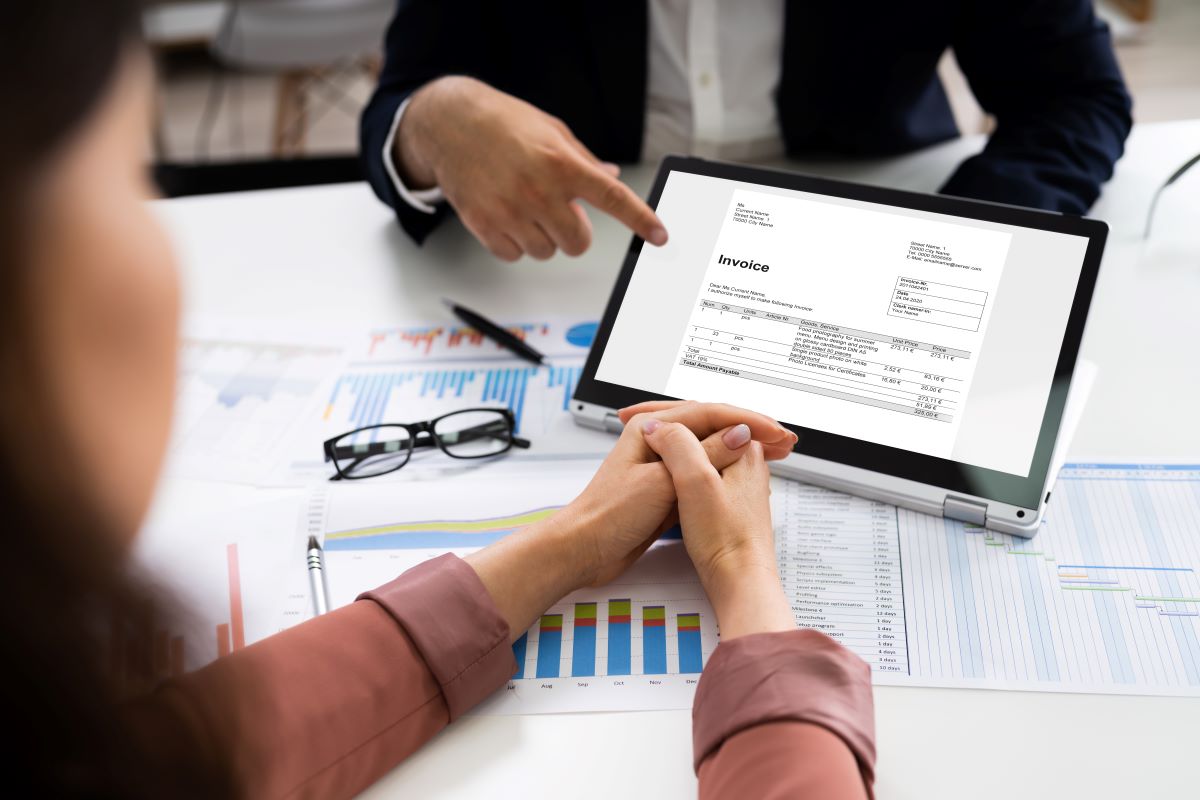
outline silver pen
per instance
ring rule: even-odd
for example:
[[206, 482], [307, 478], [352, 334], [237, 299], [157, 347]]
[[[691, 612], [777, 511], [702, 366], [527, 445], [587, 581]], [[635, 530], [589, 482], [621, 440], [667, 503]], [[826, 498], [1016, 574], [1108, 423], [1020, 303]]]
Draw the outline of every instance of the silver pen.
[[315, 537], [310, 535], [308, 541], [306, 558], [309, 575], [310, 588], [313, 604], [314, 615], [318, 616], [327, 613], [330, 605], [328, 584], [325, 570], [323, 549]]

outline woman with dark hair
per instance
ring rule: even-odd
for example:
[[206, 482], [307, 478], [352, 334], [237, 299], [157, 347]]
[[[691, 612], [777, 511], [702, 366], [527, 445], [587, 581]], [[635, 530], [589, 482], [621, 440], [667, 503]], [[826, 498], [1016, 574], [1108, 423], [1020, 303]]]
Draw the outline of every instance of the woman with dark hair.
[[812, 793], [824, 797], [861, 797], [870, 791], [873, 757], [869, 671], [856, 657], [817, 632], [796, 630], [774, 566], [765, 460], [785, 456], [795, 437], [771, 419], [727, 406], [659, 402], [622, 411], [625, 431], [583, 494], [552, 518], [530, 526], [463, 560], [447, 555], [410, 571], [349, 605], [237, 652], [191, 674], [159, 682], [150, 633], [173, 609], [130, 577], [126, 556], [154, 489], [171, 422], [179, 283], [168, 247], [144, 202], [150, 194], [144, 171], [152, 80], [149, 59], [139, 42], [140, 4], [131, 0], [39, 0], [0, 7], [0, 271], [0, 503], [6, 522], [0, 697], [8, 727], [6, 787], [18, 796], [195, 797], [348, 796], [361, 790], [506, 681], [515, 668], [510, 644], [543, 610], [573, 589], [610, 580], [636, 559], [678, 513], [688, 549], [720, 621], [722, 640], [700, 682], [695, 711], [695, 761], [704, 793]]

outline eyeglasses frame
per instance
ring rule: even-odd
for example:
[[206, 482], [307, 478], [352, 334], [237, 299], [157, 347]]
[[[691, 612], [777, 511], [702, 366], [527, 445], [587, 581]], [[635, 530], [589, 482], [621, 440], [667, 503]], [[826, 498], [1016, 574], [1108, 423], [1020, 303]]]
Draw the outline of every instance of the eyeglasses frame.
[[[529, 440], [515, 436], [515, 417], [510, 408], [477, 407], [453, 411], [425, 421], [410, 423], [379, 423], [344, 432], [324, 442], [323, 447], [326, 463], [333, 461], [336, 472], [329, 480], [361, 480], [389, 474], [400, 469], [408, 463], [414, 450], [418, 447], [436, 446], [449, 457], [468, 460], [495, 457], [510, 451], [514, 446], [523, 449], [530, 447]], [[410, 434], [404, 460], [392, 469], [367, 475], [349, 475], [342, 470], [335, 452], [335, 444], [342, 439], [355, 434], [381, 428], [403, 428]], [[502, 416], [508, 424], [508, 441], [504, 448], [495, 452], [477, 455], [463, 455], [450, 452], [434, 430], [435, 426], [444, 419], [466, 413], [492, 412]]]

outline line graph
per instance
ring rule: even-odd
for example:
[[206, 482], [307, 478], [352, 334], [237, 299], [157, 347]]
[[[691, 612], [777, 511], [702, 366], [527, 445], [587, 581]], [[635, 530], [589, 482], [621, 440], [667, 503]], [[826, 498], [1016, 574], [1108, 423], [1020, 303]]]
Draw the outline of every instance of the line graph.
[[[1067, 466], [1054, 490], [1055, 501], [1042, 532], [1028, 540], [776, 478], [771, 501], [779, 570], [798, 625], [821, 630], [868, 661], [875, 683], [1056, 691], [1200, 695], [1200, 473], [1200, 468]], [[659, 543], [613, 584], [572, 593], [548, 609], [513, 645], [518, 666], [507, 690], [488, 700], [479, 713], [528, 713], [626, 708], [681, 708], [689, 705], [697, 674], [717, 644], [716, 620], [679, 543]], [[497, 482], [476, 474], [457, 483], [431, 480], [359, 488], [333, 485], [329, 490], [337, 499], [315, 529], [325, 533], [336, 606], [420, 562], [448, 551], [466, 556], [480, 545], [548, 515], [586, 484], [589, 469], [570, 474], [560, 466], [519, 473], [537, 479]], [[486, 518], [447, 513], [465, 493], [476, 507], [493, 511]]]
[[[531, 713], [640, 707], [688, 708], [701, 670], [717, 644], [716, 620], [681, 541], [658, 543], [613, 583], [572, 593], [550, 606], [512, 645], [517, 665], [508, 691], [498, 693], [479, 713]], [[448, 552], [464, 556], [518, 529], [547, 519], [585, 487], [593, 471], [566, 463], [542, 469], [529, 480], [503, 481], [477, 475], [459, 476], [455, 481], [419, 480], [401, 484], [329, 485], [313, 489], [299, 526], [300, 537], [323, 536], [333, 607], [349, 604], [363, 591], [384, 584], [411, 567]], [[472, 508], [492, 510], [487, 516], [457, 516], [449, 512], [470, 495]], [[310, 608], [307, 597], [301, 597], [299, 607]]]
[[405, 549], [450, 549], [466, 547], [476, 548], [485, 546], [524, 526], [551, 516], [560, 507], [552, 506], [492, 518], [459, 520], [435, 520], [397, 523], [328, 533], [325, 538], [325, 548], [330, 551]]

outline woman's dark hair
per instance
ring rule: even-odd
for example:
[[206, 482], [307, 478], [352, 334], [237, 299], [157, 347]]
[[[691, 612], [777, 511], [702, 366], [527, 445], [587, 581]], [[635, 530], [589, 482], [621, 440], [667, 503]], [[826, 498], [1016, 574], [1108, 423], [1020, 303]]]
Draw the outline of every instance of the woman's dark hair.
[[0, 706], [8, 733], [3, 780], [10, 796], [165, 797], [228, 795], [227, 772], [210, 751], [168, 727], [152, 733], [131, 724], [122, 704], [152, 687], [161, 669], [151, 630], [163, 604], [128, 575], [122, 532], [107, 530], [89, 487], [81, 481], [43, 369], [32, 292], [32, 264], [24, 234], [37, 214], [48, 213], [37, 201], [40, 182], [99, 107], [139, 45], [142, 4], [136, 0], [5, 0], [0, 6], [0, 182], [0, 513], [5, 533], [0, 543], [0, 638]]

